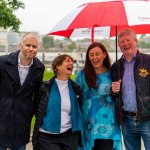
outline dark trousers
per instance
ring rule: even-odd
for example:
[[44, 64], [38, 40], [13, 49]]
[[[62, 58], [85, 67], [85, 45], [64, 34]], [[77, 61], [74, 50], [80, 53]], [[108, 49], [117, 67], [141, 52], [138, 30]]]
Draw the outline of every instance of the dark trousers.
[[[23, 145], [17, 148], [12, 147], [11, 150], [26, 150], [26, 145]], [[0, 150], [7, 150], [9, 148], [2, 146], [0, 146]]]
[[78, 134], [77, 132], [73, 133], [72, 133], [71, 129], [67, 131], [67, 132], [59, 134], [49, 134], [41, 132], [39, 132], [38, 140], [38, 144], [39, 150], [77, 150], [78, 148]]
[[112, 150], [113, 148], [113, 140], [109, 139], [96, 139], [94, 142], [94, 148], [93, 146], [92, 150]]

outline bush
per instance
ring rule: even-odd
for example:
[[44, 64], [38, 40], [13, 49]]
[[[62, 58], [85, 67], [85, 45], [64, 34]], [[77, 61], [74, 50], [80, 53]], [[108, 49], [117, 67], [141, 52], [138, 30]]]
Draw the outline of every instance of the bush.
[[[43, 82], [44, 81], [48, 80], [54, 76], [54, 75], [53, 71], [51, 71], [45, 70], [43, 78]], [[70, 77], [73, 81], [75, 77], [75, 75], [72, 75]]]
[[54, 75], [53, 71], [51, 71], [45, 70], [43, 78], [43, 82], [44, 81], [48, 80], [54, 76]]

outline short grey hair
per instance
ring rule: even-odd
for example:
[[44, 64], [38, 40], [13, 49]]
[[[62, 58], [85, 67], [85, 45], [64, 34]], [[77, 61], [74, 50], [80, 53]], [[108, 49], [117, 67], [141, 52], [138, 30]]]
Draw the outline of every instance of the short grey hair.
[[31, 36], [36, 38], [38, 42], [39, 40], [37, 33], [33, 32], [28, 32], [22, 36], [22, 43], [24, 41], [27, 36]]
[[131, 29], [124, 29], [120, 31], [118, 35], [118, 41], [119, 39], [120, 38], [125, 35], [130, 35], [136, 42], [137, 40], [137, 36], [135, 32]]

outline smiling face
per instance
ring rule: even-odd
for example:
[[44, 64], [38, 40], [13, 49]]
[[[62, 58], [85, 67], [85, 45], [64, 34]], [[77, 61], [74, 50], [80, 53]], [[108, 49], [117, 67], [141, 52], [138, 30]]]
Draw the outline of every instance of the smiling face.
[[138, 41], [136, 33], [132, 30], [128, 28], [126, 29], [121, 30], [119, 34], [118, 35], [118, 44], [120, 48], [120, 49], [122, 52], [125, 58], [129, 61], [131, 61], [135, 54], [136, 54], [137, 50], [137, 45]]
[[56, 75], [58, 79], [64, 79], [64, 80], [68, 79], [71, 74], [72, 74], [73, 68], [73, 61], [71, 57], [67, 56], [64, 61], [63, 61], [61, 65], [56, 66], [57, 70], [58, 70], [57, 75]]
[[137, 40], [132, 37], [133, 36], [127, 35], [125, 35], [123, 36], [118, 39], [118, 43], [121, 50], [125, 57], [132, 56], [135, 54], [137, 47]]
[[103, 63], [105, 56], [106, 58], [106, 53], [102, 51], [102, 49], [97, 46], [97, 47], [92, 48], [89, 52], [89, 59], [91, 63], [95, 70], [101, 69], [103, 67]]

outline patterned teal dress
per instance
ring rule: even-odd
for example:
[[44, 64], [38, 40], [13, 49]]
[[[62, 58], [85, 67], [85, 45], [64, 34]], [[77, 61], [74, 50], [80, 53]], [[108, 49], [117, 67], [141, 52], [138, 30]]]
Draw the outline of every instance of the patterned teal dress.
[[84, 129], [82, 135], [84, 140], [83, 141], [84, 144], [83, 149], [86, 150], [91, 150], [94, 145], [94, 140], [97, 139], [112, 139], [113, 141], [113, 146], [114, 150], [120, 150], [122, 149], [121, 140], [121, 132], [119, 127], [116, 122], [115, 117], [115, 112], [114, 103], [110, 94], [110, 90], [112, 81], [111, 78], [110, 71], [107, 71], [101, 74], [97, 75], [97, 79], [98, 89], [92, 89], [94, 88], [89, 89], [88, 85], [87, 85], [83, 71], [84, 70], [79, 70], [76, 75], [75, 80], [76, 83], [81, 86], [83, 102], [82, 103], [82, 108], [81, 108], [83, 116], [83, 127]]

